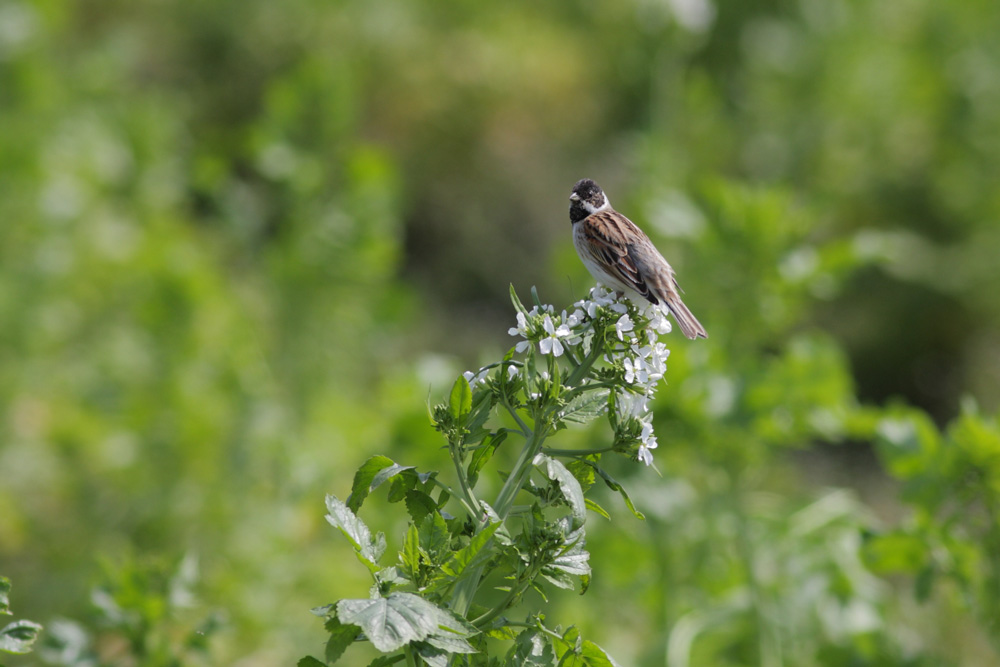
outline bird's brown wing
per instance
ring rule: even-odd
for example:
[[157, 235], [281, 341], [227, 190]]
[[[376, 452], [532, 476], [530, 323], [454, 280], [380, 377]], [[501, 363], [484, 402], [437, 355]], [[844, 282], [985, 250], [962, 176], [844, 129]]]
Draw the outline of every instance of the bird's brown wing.
[[582, 222], [584, 234], [587, 241], [586, 247], [592, 258], [610, 274], [651, 302], [656, 303], [657, 301], [636, 263], [633, 248], [637, 240], [650, 243], [644, 233], [633, 223], [624, 216], [613, 210], [595, 212]]

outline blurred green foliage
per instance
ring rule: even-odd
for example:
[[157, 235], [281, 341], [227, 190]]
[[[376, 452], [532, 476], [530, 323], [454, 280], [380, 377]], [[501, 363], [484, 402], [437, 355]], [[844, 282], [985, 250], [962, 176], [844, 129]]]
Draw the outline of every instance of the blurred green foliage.
[[[1000, 214], [1000, 6], [992, 2], [818, 0], [504, 3], [407, 0], [161, 2], [8, 0], [0, 5], [0, 569], [17, 585], [19, 614], [44, 622], [62, 615], [99, 627], [104, 613], [88, 604], [102, 555], [136, 573], [196, 553], [202, 570], [193, 605], [226, 611], [226, 625], [209, 640], [216, 664], [281, 665], [323, 641], [307, 610], [320, 600], [363, 595], [368, 584], [340, 562], [351, 555], [323, 524], [322, 496], [349, 488], [351, 471], [376, 451], [430, 468], [440, 465], [439, 444], [425, 417], [427, 395], [442, 396], [456, 371], [509, 346], [507, 288], [538, 286], [555, 304], [574, 302], [591, 283], [570, 246], [565, 197], [583, 175], [599, 180], [617, 207], [646, 229], [678, 270], [686, 300], [711, 333], [705, 344], [677, 340], [657, 406], [661, 479], [628, 467], [615, 475], [641, 475], [646, 524], [596, 526], [590, 542], [596, 578], [582, 606], [593, 619], [580, 629], [628, 664], [948, 664], [993, 663], [998, 603], [995, 418], [1000, 395], [1000, 292], [995, 268]], [[876, 571], [914, 576], [918, 606], [907, 583], [870, 578], [859, 557]], [[897, 394], [930, 413], [871, 407]], [[873, 458], [844, 456], [875, 440], [887, 479]], [[979, 402], [946, 428], [966, 393]], [[607, 433], [580, 430], [574, 437], [600, 443]]]

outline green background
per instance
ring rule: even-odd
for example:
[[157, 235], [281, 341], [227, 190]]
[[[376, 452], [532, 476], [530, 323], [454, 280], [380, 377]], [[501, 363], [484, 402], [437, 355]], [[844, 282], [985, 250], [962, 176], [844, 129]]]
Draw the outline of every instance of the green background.
[[[1000, 588], [995, 582], [1000, 443], [993, 414], [1000, 398], [1000, 6], [996, 2], [655, 0], [485, 4], [458, 0], [221, 0], [216, 2], [5, 0], [0, 7], [0, 573], [12, 578], [14, 612], [47, 625], [60, 616], [88, 625], [104, 664], [135, 664], [91, 604], [91, 588], [104, 585], [155, 626], [165, 651], [184, 652], [182, 636], [212, 609], [223, 613], [204, 664], [279, 665], [321, 650], [324, 632], [308, 608], [368, 593], [365, 573], [323, 517], [323, 494], [346, 496], [356, 466], [375, 452], [429, 470], [447, 464], [426, 414], [462, 370], [499, 359], [513, 342], [509, 284], [562, 309], [593, 284], [572, 249], [566, 199], [577, 178], [597, 179], [617, 207], [646, 230], [678, 271], [686, 301], [711, 334], [706, 342], [668, 336], [673, 356], [656, 404], [660, 475], [624, 461], [617, 468], [650, 520], [638, 523], [608, 494], [614, 522], [592, 517], [593, 588], [585, 597], [555, 595], [549, 621], [580, 626], [624, 665], [680, 664], [669, 647], [691, 635], [691, 664], [992, 664]], [[193, 599], [148, 596], [186, 555]], [[397, 545], [404, 515], [381, 498], [364, 517]], [[974, 425], [946, 438], [936, 430], [963, 412]], [[603, 442], [597, 430], [569, 432], [565, 443]], [[885, 410], [918, 429], [887, 431]], [[939, 456], [953, 449], [963, 463], [941, 468]], [[927, 495], [950, 484], [974, 496]], [[882, 533], [874, 555], [860, 542]]]

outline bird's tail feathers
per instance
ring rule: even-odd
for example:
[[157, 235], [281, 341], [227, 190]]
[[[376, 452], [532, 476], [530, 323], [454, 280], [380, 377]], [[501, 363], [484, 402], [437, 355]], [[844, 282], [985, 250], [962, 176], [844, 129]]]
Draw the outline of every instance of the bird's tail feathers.
[[683, 334], [689, 339], [704, 338], [708, 337], [704, 328], [683, 302], [677, 293], [671, 293], [663, 300], [664, 304], [670, 311], [673, 315]]

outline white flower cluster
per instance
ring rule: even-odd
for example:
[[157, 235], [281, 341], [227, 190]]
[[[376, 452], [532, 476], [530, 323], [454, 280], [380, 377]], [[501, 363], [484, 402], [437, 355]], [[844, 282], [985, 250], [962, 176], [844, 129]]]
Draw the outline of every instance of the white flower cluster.
[[[590, 353], [594, 345], [595, 325], [601, 321], [608, 336], [613, 334], [619, 343], [609, 347], [604, 359], [613, 366], [617, 361], [624, 370], [624, 386], [615, 397], [620, 420], [633, 419], [642, 422], [638, 458], [648, 465], [652, 463], [652, 450], [658, 446], [653, 430], [649, 406], [658, 383], [665, 373], [669, 350], [658, 339], [658, 335], [670, 332], [672, 325], [658, 306], [616, 299], [613, 292], [599, 285], [590, 290], [589, 298], [574, 303], [572, 312], [563, 311], [557, 314], [552, 305], [536, 306], [526, 313], [518, 311], [516, 326], [509, 329], [509, 335], [523, 338], [515, 346], [516, 352], [524, 354], [536, 343], [539, 354], [557, 357], [569, 354], [578, 361]], [[474, 389], [485, 382], [490, 372], [488, 368], [475, 373], [468, 371], [464, 375]], [[516, 372], [516, 368], [508, 365], [508, 372]]]

